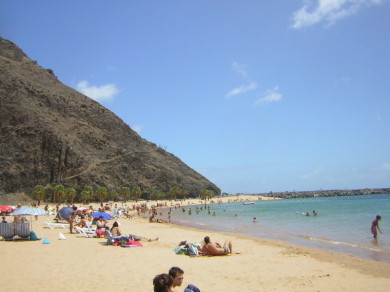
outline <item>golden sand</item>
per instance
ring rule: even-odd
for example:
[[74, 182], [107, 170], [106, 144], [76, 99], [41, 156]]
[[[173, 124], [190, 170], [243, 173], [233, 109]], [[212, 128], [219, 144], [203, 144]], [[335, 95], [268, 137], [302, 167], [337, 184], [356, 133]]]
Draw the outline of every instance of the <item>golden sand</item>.
[[[48, 239], [51, 244], [42, 244], [42, 240], [38, 241], [0, 241], [1, 255], [0, 262], [3, 269], [0, 275], [0, 286], [2, 291], [126, 291], [148, 292], [153, 291], [152, 279], [158, 274], [166, 272], [173, 266], [180, 266], [185, 272], [183, 286], [177, 291], [183, 291], [185, 286], [191, 283], [199, 287], [202, 292], [254, 291], [390, 291], [390, 264], [357, 258], [352, 256], [290, 245], [282, 242], [266, 240], [239, 235], [213, 232], [161, 223], [148, 223], [147, 218], [120, 219], [122, 233], [130, 233], [153, 238], [159, 237], [159, 241], [143, 242], [144, 246], [125, 248], [105, 245], [105, 238], [86, 238], [76, 234], [70, 234], [69, 230], [46, 228], [44, 222], [54, 218], [54, 215], [40, 217], [32, 222], [33, 229], [39, 237]], [[176, 255], [173, 250], [180, 241], [200, 242], [206, 234], [213, 240], [222, 242], [229, 237], [233, 242], [233, 248], [242, 252], [237, 255], [214, 257]], [[66, 240], [59, 240], [60, 231], [65, 235]], [[196, 199], [186, 203], [197, 203]], [[247, 198], [241, 195], [240, 199]]]

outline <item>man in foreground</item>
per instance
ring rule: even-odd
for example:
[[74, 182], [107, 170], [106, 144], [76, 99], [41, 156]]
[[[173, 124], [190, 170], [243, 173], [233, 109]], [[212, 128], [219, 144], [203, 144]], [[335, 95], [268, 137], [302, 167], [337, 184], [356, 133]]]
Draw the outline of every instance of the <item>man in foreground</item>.
[[[184, 277], [184, 272], [181, 268], [177, 267], [172, 267], [169, 271], [169, 276], [173, 279], [172, 290], [174, 292], [178, 292], [178, 290], [176, 290], [176, 287], [180, 287], [182, 285]], [[190, 284], [185, 288], [184, 292], [200, 292], [199, 288], [191, 284]]]
[[205, 244], [200, 248], [200, 252], [201, 251], [203, 255], [216, 256], [223, 255], [232, 254], [233, 250], [232, 249], [232, 243], [230, 240], [226, 240], [223, 246], [222, 246], [217, 242], [211, 242], [211, 241], [208, 235], [204, 239]]
[[173, 287], [174, 291], [177, 291], [176, 288], [181, 286], [184, 278], [184, 272], [181, 268], [177, 267], [173, 267], [168, 271], [170, 272], [168, 274], [172, 277], [173, 281]]

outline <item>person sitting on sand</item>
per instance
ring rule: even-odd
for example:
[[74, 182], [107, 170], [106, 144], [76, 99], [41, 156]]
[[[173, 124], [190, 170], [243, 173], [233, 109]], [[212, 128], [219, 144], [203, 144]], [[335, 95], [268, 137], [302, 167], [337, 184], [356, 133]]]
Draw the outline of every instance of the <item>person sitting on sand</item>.
[[162, 274], [155, 276], [155, 278], [153, 280], [154, 290], [152, 291], [157, 292], [174, 292], [173, 287], [173, 281], [172, 277], [167, 274]]
[[86, 227], [91, 227], [91, 223], [86, 219], [84, 215], [81, 215], [81, 220], [76, 226], [83, 228]]
[[118, 237], [122, 235], [122, 233], [119, 227], [119, 224], [116, 220], [113, 224], [112, 229], [111, 227], [110, 231], [113, 237]]
[[232, 254], [233, 250], [232, 249], [232, 243], [230, 240], [226, 240], [223, 246], [217, 242], [211, 242], [211, 241], [208, 235], [204, 239], [204, 244], [200, 249], [200, 250], [203, 255], [216, 256], [223, 255]]
[[108, 228], [106, 220], [104, 220], [103, 216], [100, 216], [96, 222], [97, 228], [98, 229], [109, 229], [109, 226]]

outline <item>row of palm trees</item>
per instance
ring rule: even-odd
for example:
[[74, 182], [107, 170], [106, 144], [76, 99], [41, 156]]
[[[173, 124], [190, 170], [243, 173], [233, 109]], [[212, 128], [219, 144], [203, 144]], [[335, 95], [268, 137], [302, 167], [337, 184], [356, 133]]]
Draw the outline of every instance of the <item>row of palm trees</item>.
[[[65, 186], [61, 184], [48, 184], [47, 186], [37, 185], [33, 188], [32, 196], [38, 200], [38, 205], [43, 201], [49, 201], [53, 203], [58, 203], [67, 202], [71, 204], [76, 201], [82, 202], [85, 204], [95, 201], [99, 201], [101, 203], [108, 200], [117, 200], [121, 198], [125, 202], [131, 199], [137, 201], [142, 198], [148, 200], [178, 199], [182, 199], [189, 196], [189, 191], [185, 189], [175, 186], [170, 189], [167, 193], [159, 191], [152, 187], [148, 187], [146, 190], [142, 191], [141, 187], [137, 186], [131, 187], [122, 187], [119, 194], [115, 191], [109, 190], [105, 187], [99, 187], [95, 189], [91, 186], [86, 186], [78, 193], [75, 186]], [[199, 195], [200, 198], [212, 198], [215, 194], [212, 190], [202, 189]]]

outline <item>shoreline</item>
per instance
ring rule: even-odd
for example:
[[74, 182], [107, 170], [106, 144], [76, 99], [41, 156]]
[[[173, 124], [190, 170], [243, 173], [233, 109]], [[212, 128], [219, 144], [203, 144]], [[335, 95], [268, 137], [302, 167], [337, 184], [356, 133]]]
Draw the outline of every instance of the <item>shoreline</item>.
[[[54, 215], [40, 217], [32, 222], [33, 229], [40, 238], [46, 237], [52, 244], [42, 244], [42, 241], [1, 241], [0, 246], [3, 252], [2, 262], [7, 270], [3, 273], [2, 289], [12, 291], [23, 291], [27, 289], [34, 291], [72, 291], [76, 289], [83, 291], [104, 291], [108, 290], [123, 291], [153, 291], [152, 280], [155, 275], [166, 272], [172, 266], [180, 266], [185, 272], [183, 285], [178, 291], [182, 291], [190, 283], [199, 287], [202, 292], [243, 291], [356, 291], [390, 291], [390, 264], [357, 258], [349, 255], [334, 253], [322, 250], [298, 246], [275, 240], [262, 239], [240, 234], [235, 234], [224, 232], [207, 231], [193, 227], [186, 227], [168, 223], [149, 223], [147, 218], [139, 218], [134, 210], [135, 219], [118, 219], [123, 233], [130, 233], [153, 238], [159, 237], [158, 241], [144, 242], [144, 247], [124, 248], [104, 245], [105, 238], [84, 238], [77, 234], [69, 234], [69, 229], [52, 229], [44, 228], [44, 222], [49, 219], [53, 219]], [[222, 242], [229, 237], [233, 243], [233, 251], [241, 251], [239, 255], [213, 257], [176, 255], [173, 250], [180, 241], [199, 242], [207, 235], [213, 240]], [[59, 240], [59, 231], [65, 235], [66, 240]], [[110, 226], [115, 221], [109, 220]], [[22, 274], [24, 281], [19, 281]]]

